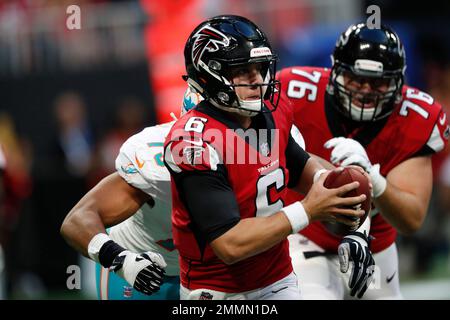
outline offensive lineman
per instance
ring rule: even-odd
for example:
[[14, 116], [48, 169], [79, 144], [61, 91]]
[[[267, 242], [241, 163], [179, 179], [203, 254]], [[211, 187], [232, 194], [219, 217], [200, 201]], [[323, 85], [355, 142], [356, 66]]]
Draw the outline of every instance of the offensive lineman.
[[[415, 88], [404, 85], [405, 57], [404, 49], [396, 33], [386, 26], [379, 29], [371, 29], [361, 23], [349, 27], [338, 39], [332, 58], [332, 68], [292, 67], [279, 71], [278, 78], [283, 84], [282, 96], [291, 102], [295, 116], [295, 124], [300, 130], [306, 142], [306, 150], [338, 165], [356, 164], [362, 167], [369, 173], [373, 186], [373, 205], [370, 235], [374, 236], [371, 245], [377, 267], [374, 284], [363, 297], [367, 299], [402, 299], [399, 282], [397, 249], [395, 243], [397, 231], [409, 235], [420, 227], [425, 217], [432, 189], [431, 156], [443, 149], [447, 142], [449, 132], [446, 115], [439, 104], [429, 95]], [[291, 236], [290, 243], [294, 269], [303, 285], [302, 290], [305, 299], [341, 299], [350, 298], [346, 275], [338, 270], [343, 267], [339, 262], [337, 248], [341, 238], [332, 234], [320, 223], [313, 223], [296, 235]], [[297, 195], [291, 194], [292, 199], [297, 199]]]

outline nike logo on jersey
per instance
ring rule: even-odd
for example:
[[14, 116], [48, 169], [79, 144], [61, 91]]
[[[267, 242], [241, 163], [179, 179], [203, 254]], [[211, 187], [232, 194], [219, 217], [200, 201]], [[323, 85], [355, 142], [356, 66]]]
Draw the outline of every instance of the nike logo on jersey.
[[138, 158], [136, 154], [135, 155], [135, 160], [137, 164], [139, 169], [140, 169], [144, 166], [145, 162], [146, 161], [142, 161], [142, 163]]
[[144, 258], [140, 257], [136, 257], [135, 260], [137, 262], [144, 260]]
[[182, 140], [188, 143], [192, 144], [196, 146], [203, 146], [203, 141], [201, 140], [197, 142], [190, 140]]
[[441, 119], [440, 117], [439, 121], [442, 127], [445, 123], [446, 119], [446, 115], [447, 114], [443, 113]]
[[390, 283], [393, 279], [396, 273], [396, 272], [395, 270], [391, 277], [387, 277], [386, 280], [387, 283]]

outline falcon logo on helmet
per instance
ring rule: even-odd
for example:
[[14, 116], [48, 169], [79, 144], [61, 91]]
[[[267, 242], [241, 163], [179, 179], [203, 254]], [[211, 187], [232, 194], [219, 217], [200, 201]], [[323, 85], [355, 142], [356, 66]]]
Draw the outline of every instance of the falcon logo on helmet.
[[219, 44], [225, 47], [229, 46], [229, 40], [224, 34], [217, 30], [209, 26], [205, 26], [205, 27], [199, 30], [193, 37], [195, 41], [192, 48], [192, 59], [194, 67], [199, 71], [199, 63], [203, 54], [205, 50], [212, 52], [219, 50]]

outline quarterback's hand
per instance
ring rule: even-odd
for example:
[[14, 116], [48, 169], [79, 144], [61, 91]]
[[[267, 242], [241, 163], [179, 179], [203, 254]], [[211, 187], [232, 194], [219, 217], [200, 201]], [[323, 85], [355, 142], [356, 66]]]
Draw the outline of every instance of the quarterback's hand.
[[333, 164], [342, 166], [357, 165], [363, 168], [370, 176], [373, 189], [372, 190], [373, 197], [376, 198], [380, 196], [385, 190], [387, 185], [386, 179], [380, 174], [380, 165], [378, 164], [372, 165], [365, 150], [361, 144], [355, 140], [349, 138], [338, 137], [328, 140], [323, 146], [328, 149], [332, 149], [330, 160]]
[[114, 272], [124, 279], [138, 291], [143, 293], [149, 295], [158, 291], [163, 281], [164, 269], [167, 265], [162, 256], [161, 255], [150, 251], [139, 254], [127, 250], [120, 253], [113, 261], [111, 268]]
[[[327, 171], [319, 176], [316, 182], [314, 182], [305, 197], [301, 202], [308, 216], [310, 222], [317, 221], [327, 221], [343, 223], [353, 228], [358, 226], [358, 219], [364, 215], [364, 211], [353, 207], [362, 202], [366, 199], [366, 195], [362, 194], [354, 197], [345, 197], [344, 195], [358, 187], [359, 183], [355, 181], [336, 188], [326, 188], [323, 184], [331, 171]], [[335, 171], [342, 171], [344, 168], [336, 168]]]
[[370, 284], [373, 276], [375, 264], [372, 254], [369, 248], [369, 241], [365, 233], [357, 232], [352, 232], [343, 238], [338, 248], [338, 254], [341, 272], [346, 273], [350, 266], [350, 260], [352, 269], [349, 280], [349, 287], [351, 290], [350, 295], [353, 296], [357, 295], [358, 299], [362, 297]]

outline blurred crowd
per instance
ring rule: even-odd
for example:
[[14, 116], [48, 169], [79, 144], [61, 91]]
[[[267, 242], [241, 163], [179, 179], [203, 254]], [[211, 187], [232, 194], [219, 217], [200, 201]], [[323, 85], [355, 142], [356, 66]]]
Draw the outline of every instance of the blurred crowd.
[[[114, 171], [115, 158], [121, 145], [126, 139], [154, 121], [143, 39], [144, 14], [136, 1], [90, 0], [69, 1], [61, 0], [0, 0], [0, 80], [1, 84], [0, 105], [0, 298], [43, 298], [52, 292], [65, 291], [68, 265], [79, 265], [79, 255], [69, 248], [59, 234], [59, 228], [65, 216], [78, 200], [103, 177]], [[65, 8], [75, 4], [81, 8], [82, 29], [77, 32], [69, 32], [65, 23], [68, 15]]]
[[[0, 298], [13, 298], [42, 297], [52, 290], [66, 290], [66, 266], [78, 264], [78, 254], [67, 246], [59, 234], [59, 228], [66, 214], [81, 197], [103, 177], [114, 171], [114, 161], [121, 145], [126, 139], [147, 126], [155, 124], [154, 99], [149, 79], [144, 44], [139, 42], [142, 37], [143, 19], [131, 22], [139, 5], [138, 1], [88, 0], [0, 0], [0, 101], [0, 275], [2, 270], [2, 259], [6, 273], [6, 287], [0, 290]], [[275, 13], [270, 1], [231, 1], [227, 2], [214, 0], [205, 5], [204, 15], [214, 15], [220, 10], [249, 16], [268, 30], [276, 45], [282, 61], [280, 66], [293, 65], [330, 65], [329, 56], [337, 34], [349, 23], [363, 15], [363, 4], [357, 1], [318, 1], [319, 7], [308, 7], [309, 1], [277, 1], [278, 9]], [[447, 151], [434, 159], [434, 190], [429, 212], [423, 228], [413, 237], [399, 237], [400, 257], [403, 251], [410, 253], [407, 266], [403, 266], [407, 273], [416, 276], [427, 275], [440, 266], [450, 275], [450, 153]], [[418, 38], [410, 39], [406, 36], [405, 44], [413, 54], [408, 56], [408, 82], [421, 88], [443, 104], [450, 116], [450, 51], [445, 40], [450, 25], [447, 20], [446, 28], [439, 32], [422, 32]], [[117, 22], [120, 28], [105, 21], [95, 25], [87, 24], [85, 33], [74, 43], [63, 29], [39, 31], [25, 28], [26, 23], [45, 27], [45, 23], [33, 24], [33, 20], [46, 19], [45, 15], [32, 15], [43, 8], [64, 8], [72, 4], [97, 6], [128, 1], [134, 4], [126, 22]], [[416, 31], [419, 27], [398, 22], [400, 36]], [[62, 32], [64, 41], [55, 40]], [[325, 19], [327, 24], [316, 23]], [[389, 19], [403, 18], [393, 15]], [[97, 38], [89, 37], [94, 32]]]
[[68, 91], [59, 93], [52, 104], [53, 132], [47, 141], [44, 159], [34, 153], [30, 139], [21, 135], [16, 129], [13, 121], [7, 113], [0, 113], [0, 139], [2, 151], [2, 199], [0, 211], [0, 242], [4, 252], [8, 279], [6, 291], [13, 295], [38, 296], [46, 294], [47, 288], [55, 290], [65, 289], [66, 267], [78, 264], [78, 254], [69, 249], [59, 235], [59, 228], [65, 215], [84, 194], [102, 178], [115, 170], [114, 162], [120, 147], [127, 138], [143, 129], [147, 125], [148, 111], [144, 102], [135, 97], [123, 97], [110, 111], [115, 115], [107, 130], [96, 136], [88, 116], [89, 108], [79, 92]]

